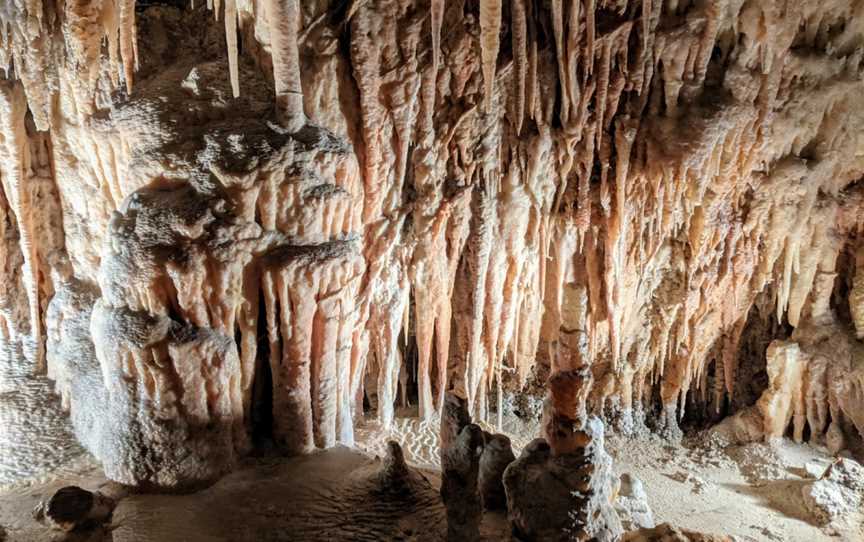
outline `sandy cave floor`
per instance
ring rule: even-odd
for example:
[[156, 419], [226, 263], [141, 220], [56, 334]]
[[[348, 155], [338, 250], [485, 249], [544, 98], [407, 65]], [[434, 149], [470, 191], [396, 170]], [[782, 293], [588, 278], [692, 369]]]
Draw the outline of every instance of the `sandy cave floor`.
[[[833, 459], [826, 449], [785, 440], [779, 445], [756, 443], [744, 445], [729, 445], [711, 433], [685, 438], [679, 446], [657, 435], [644, 430], [638, 437], [623, 437], [613, 433], [607, 435], [606, 449], [613, 456], [615, 472], [633, 474], [643, 482], [657, 524], [665, 522], [696, 531], [730, 535], [741, 541], [766, 541], [811, 542], [823, 540], [864, 542], [864, 510], [851, 513], [843, 523], [825, 527], [817, 526], [803, 504], [801, 488], [809, 478], [806, 466], [824, 471]], [[358, 447], [371, 454], [382, 454], [388, 437], [402, 444], [408, 463], [434, 469], [437, 456], [437, 427], [411, 418], [399, 418], [390, 432], [380, 431], [372, 421], [358, 430]], [[505, 424], [505, 430], [511, 437], [516, 453], [538, 434], [535, 425]]]
[[[374, 420], [357, 427], [357, 450], [339, 448], [296, 459], [250, 458], [236, 471], [204, 491], [186, 496], [138, 495], [123, 498], [116, 509], [110, 530], [80, 540], [121, 542], [224, 541], [442, 540], [444, 529], [444, 511], [437, 497], [437, 424], [422, 422], [415, 418], [398, 418], [390, 431], [383, 431]], [[826, 466], [832, 461], [826, 450], [787, 441], [777, 447], [760, 444], [727, 447], [715, 437], [689, 437], [677, 446], [653, 434], [644, 434], [635, 439], [609, 435], [606, 442], [618, 473], [628, 472], [643, 481], [656, 520], [699, 531], [729, 534], [742, 541], [799, 541], [840, 540], [854, 542], [864, 540], [864, 512], [850, 513], [842, 524], [819, 528], [805, 510], [799, 491], [808, 478], [807, 468]], [[31, 511], [42, 496], [64, 485], [75, 484], [91, 490], [116, 491], [95, 463], [78, 460], [75, 466], [62, 469], [62, 479], [45, 476], [32, 482], [0, 485], [0, 523], [6, 534], [6, 542], [35, 542], [59, 539], [31, 518]], [[401, 442], [407, 461], [420, 470], [428, 483], [406, 507], [404, 497], [382, 495], [376, 484], [380, 461], [388, 438]], [[507, 540], [509, 531], [503, 514], [486, 514], [483, 526], [484, 540]], [[535, 435], [527, 426], [509, 428], [516, 453]]]

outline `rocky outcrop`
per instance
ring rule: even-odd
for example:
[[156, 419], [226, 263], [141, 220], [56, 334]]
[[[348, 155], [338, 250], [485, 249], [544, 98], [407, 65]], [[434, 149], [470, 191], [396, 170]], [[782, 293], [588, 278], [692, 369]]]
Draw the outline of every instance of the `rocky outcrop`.
[[860, 510], [864, 502], [864, 468], [852, 459], [844, 458], [838, 458], [823, 471], [815, 480], [809, 481], [801, 488], [802, 496], [805, 508], [818, 523], [825, 525], [841, 520], [855, 510]]
[[99, 493], [93, 493], [76, 486], [66, 486], [58, 490], [48, 498], [40, 503], [34, 511], [36, 519], [44, 522], [55, 529], [68, 532], [72, 531], [92, 529], [109, 521], [116, 503], [111, 499]]
[[482, 504], [478, 484], [481, 456], [483, 452], [483, 431], [477, 425], [469, 424], [462, 428], [454, 441], [446, 448], [442, 448], [441, 496], [447, 511], [447, 542], [467, 541], [471, 542], [480, 540], [480, 524], [482, 517]]
[[864, 406], [864, 367], [861, 363], [864, 353], [861, 343], [850, 336], [846, 326], [839, 323], [833, 313], [826, 312], [801, 324], [787, 341], [773, 341], [766, 351], [766, 367], [770, 384], [754, 406], [744, 410], [722, 422], [716, 429], [741, 442], [782, 439], [790, 426], [793, 440], [801, 442], [807, 433], [811, 441], [825, 444], [834, 454], [848, 448], [849, 442], [845, 435], [860, 431], [864, 426], [860, 408]]
[[443, 407], [440, 420], [439, 433], [439, 453], [442, 469], [445, 461], [445, 456], [448, 450], [454, 446], [459, 436], [464, 428], [471, 423], [471, 418], [467, 409], [467, 401], [460, 395], [454, 392], [449, 392], [444, 395]]
[[643, 484], [638, 478], [628, 473], [623, 473], [620, 477], [616, 496], [614, 500], [615, 510], [625, 531], [631, 531], [639, 529], [649, 529], [655, 527], [654, 515], [649, 503]]
[[612, 505], [616, 481], [612, 469], [612, 460], [603, 448], [604, 431], [602, 421], [590, 417], [582, 429], [574, 430], [574, 440], [578, 439], [580, 446], [571, 448], [565, 453], [558, 453], [543, 439], [535, 440], [525, 448], [519, 458], [506, 469], [503, 479], [507, 495], [508, 515], [515, 535], [522, 540], [581, 540], [615, 541], [620, 537], [623, 531], [620, 521]]
[[506, 494], [503, 482], [503, 475], [506, 469], [515, 459], [510, 440], [506, 435], [484, 432], [484, 438], [483, 449], [479, 465], [479, 488], [483, 507], [487, 510], [506, 509]]
[[645, 528], [626, 533], [622, 538], [622, 542], [732, 542], [732, 538], [728, 536], [721, 536], [701, 533], [685, 529], [681, 529], [665, 523], [653, 528]]

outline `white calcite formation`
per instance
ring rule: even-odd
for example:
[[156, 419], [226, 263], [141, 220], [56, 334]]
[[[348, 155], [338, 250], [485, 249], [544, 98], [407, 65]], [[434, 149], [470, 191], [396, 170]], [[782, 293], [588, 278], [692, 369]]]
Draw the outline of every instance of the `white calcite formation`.
[[[709, 405], [718, 416], [737, 403], [741, 376], [764, 362], [771, 384], [747, 416], [748, 439], [809, 436], [840, 450], [864, 432], [864, 250], [862, 228], [864, 10], [849, 0], [480, 0], [370, 0], [230, 0], [190, 3], [141, 0], [13, 0], [0, 3], [0, 392], [0, 451], [21, 450], [40, 439], [18, 396], [45, 394], [43, 374], [52, 378], [78, 438], [119, 482], [163, 489], [192, 487], [223, 475], [250, 446], [255, 432], [266, 433], [287, 454], [350, 442], [367, 398], [385, 425], [393, 421], [400, 380], [416, 379], [420, 415], [428, 421], [442, 411], [447, 390], [458, 392], [474, 420], [501, 423], [502, 396], [519, 390], [535, 374], [551, 374], [570, 418], [615, 407], [627, 427], [636, 412], [661, 412], [659, 424], [671, 436], [691, 405]], [[770, 315], [787, 331], [754, 360], [742, 354], [742, 339]], [[408, 353], [417, 348], [416, 376]]]

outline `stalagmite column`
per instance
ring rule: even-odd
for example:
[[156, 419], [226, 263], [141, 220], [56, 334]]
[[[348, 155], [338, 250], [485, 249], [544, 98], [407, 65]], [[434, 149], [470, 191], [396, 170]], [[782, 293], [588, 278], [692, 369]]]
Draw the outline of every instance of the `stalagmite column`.
[[544, 439], [537, 439], [526, 446], [519, 458], [506, 468], [503, 479], [507, 497], [508, 515], [514, 534], [522, 540], [541, 541], [584, 541], [595, 540], [609, 542], [619, 539], [623, 530], [619, 519], [611, 504], [613, 486], [615, 482], [611, 459], [603, 447], [604, 438], [603, 423], [592, 417], [579, 429], [572, 430], [572, 435], [568, 440], [579, 444], [564, 453], [556, 453]]
[[482, 515], [481, 496], [479, 488], [479, 480], [482, 454], [484, 450], [484, 435], [482, 429], [471, 422], [467, 407], [467, 401], [456, 393], [448, 392], [445, 397], [441, 418], [439, 442], [439, 453], [441, 464], [442, 480], [440, 492], [447, 511], [447, 542], [479, 540], [479, 528]]
[[[176, 321], [167, 314], [167, 305], [175, 301], [154, 295], [153, 286], [168, 283], [173, 291], [186, 292], [194, 289], [197, 281], [206, 281], [205, 260], [219, 257], [207, 250], [208, 241], [225, 225], [214, 219], [212, 213], [220, 204], [183, 185], [170, 189], [148, 188], [134, 193], [112, 219], [102, 258], [100, 285], [103, 297], [95, 303], [90, 328], [108, 396], [97, 453], [109, 478], [130, 485], [162, 490], [184, 489], [214, 480], [231, 469], [238, 453], [244, 452], [247, 444], [242, 411], [240, 362], [233, 338], [187, 321]], [[180, 310], [195, 310], [179, 298]], [[178, 260], [165, 259], [172, 251]]]
[[766, 361], [769, 378], [769, 389], [763, 394], [758, 403], [758, 407], [763, 416], [765, 439], [772, 440], [781, 439], [789, 423], [794, 419], [796, 434], [800, 434], [803, 429], [804, 418], [802, 388], [804, 368], [800, 350], [796, 343], [785, 343], [778, 341], [770, 345], [766, 354]]
[[491, 434], [484, 431], [484, 438], [483, 451], [480, 459], [479, 472], [479, 485], [481, 498], [484, 509], [489, 510], [506, 509], [506, 495], [503, 484], [503, 475], [508, 465], [515, 460], [510, 440], [507, 436], [500, 434]]

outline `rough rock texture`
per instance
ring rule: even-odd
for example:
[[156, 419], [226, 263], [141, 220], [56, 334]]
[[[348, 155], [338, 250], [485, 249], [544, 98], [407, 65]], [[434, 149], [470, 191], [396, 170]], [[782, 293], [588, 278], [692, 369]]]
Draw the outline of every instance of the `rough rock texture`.
[[515, 535], [521, 540], [580, 540], [613, 541], [619, 539], [623, 531], [620, 520], [612, 505], [616, 481], [612, 469], [612, 460], [603, 448], [604, 429], [599, 419], [593, 417], [577, 432], [583, 445], [558, 455], [545, 439], [536, 439], [523, 450], [519, 458], [506, 469], [504, 476], [509, 518]]
[[840, 458], [830, 465], [816, 480], [809, 482], [802, 487], [802, 494], [806, 508], [820, 524], [828, 524], [864, 506], [864, 467], [850, 459]]
[[[229, 0], [181, 8], [134, 1], [16, 0], [0, 4], [0, 347], [0, 413], [2, 450], [3, 471], [31, 475], [16, 466], [39, 439], [25, 405], [45, 403], [45, 371], [55, 380], [78, 437], [119, 481], [165, 488], [191, 486], [221, 476], [259, 432], [290, 454], [353, 441], [353, 425], [371, 396], [384, 425], [392, 423], [400, 374], [409, 372], [406, 342], [416, 344], [419, 412], [427, 421], [442, 412], [446, 390], [457, 389], [478, 422], [503, 411], [504, 387], [520, 388], [538, 365], [558, 377], [576, 369], [591, 383], [567, 400], [570, 417], [615, 408], [626, 426], [637, 412], [661, 412], [660, 426], [673, 437], [684, 414], [710, 406], [716, 415], [726, 414], [742, 378], [742, 338], [752, 331], [756, 301], [763, 298], [795, 348], [769, 354], [771, 388], [759, 406], [752, 438], [807, 435], [840, 450], [862, 436], [864, 393], [861, 347], [864, 94], [861, 89], [864, 13], [859, 2], [832, 0], [366, 1]], [[827, 344], [840, 344], [836, 362], [823, 354]]]
[[110, 518], [115, 505], [114, 501], [99, 493], [93, 493], [76, 486], [68, 486], [59, 489], [39, 506], [34, 512], [38, 519], [44, 521], [57, 530], [68, 531], [88, 529], [107, 522]]
[[510, 440], [506, 435], [484, 433], [483, 449], [479, 465], [479, 488], [483, 506], [485, 510], [506, 509], [506, 495], [503, 483], [503, 475], [508, 465], [516, 459], [512, 449]]
[[614, 501], [615, 510], [625, 531], [655, 527], [655, 522], [653, 512], [648, 501], [648, 497], [640, 480], [625, 472], [619, 478], [617, 496]]
[[663, 524], [654, 528], [645, 528], [627, 533], [622, 537], [622, 542], [732, 542], [733, 538], [726, 536], [719, 536], [695, 532], [689, 530], [676, 528], [667, 524]]
[[484, 441], [482, 429], [474, 424], [468, 424], [462, 428], [454, 441], [446, 448], [442, 448], [441, 474], [442, 478], [440, 493], [447, 511], [447, 542], [467, 541], [471, 542], [478, 541], [480, 537], [480, 524], [482, 516], [482, 502], [478, 486], [481, 456], [483, 452]]
[[455, 393], [449, 392], [445, 394], [439, 428], [439, 453], [441, 465], [443, 466], [447, 451], [453, 447], [457, 441], [463, 429], [471, 423], [471, 418], [467, 410], [467, 404], [464, 398]]
[[766, 367], [770, 383], [755, 405], [724, 421], [719, 429], [744, 442], [763, 439], [770, 440], [782, 439], [791, 425], [791, 438], [800, 443], [807, 429], [811, 441], [825, 445], [834, 453], [846, 449], [850, 443], [846, 435], [858, 435], [864, 427], [864, 417], [861, 413], [864, 405], [864, 366], [861, 362], [864, 354], [864, 345], [849, 335], [846, 328], [830, 315], [824, 315], [819, 325], [809, 324], [797, 328], [788, 340], [771, 342], [766, 353]]
[[[498, 461], [490, 461], [496, 453], [492, 451], [486, 456], [486, 435], [480, 427], [472, 423], [467, 408], [467, 400], [457, 393], [447, 392], [444, 397], [439, 434], [439, 451], [441, 475], [440, 495], [447, 511], [447, 540], [453, 542], [461, 540], [472, 541], [479, 541], [485, 485], [481, 484], [481, 475], [485, 475], [487, 484], [492, 488], [491, 493], [495, 493], [496, 488], [493, 480]], [[487, 463], [486, 471], [482, 471], [484, 455]], [[496, 448], [502, 448], [499, 442]], [[488, 463], [495, 463], [494, 467]]]

